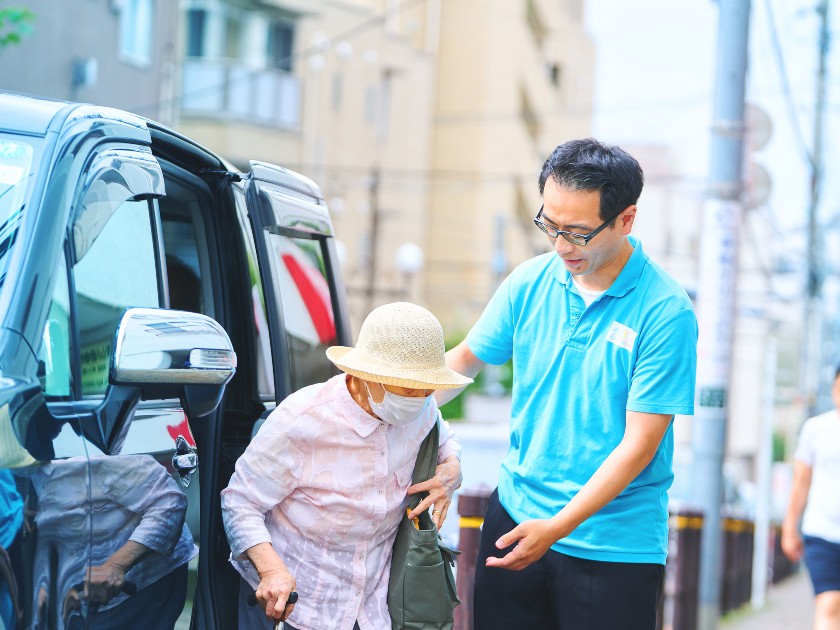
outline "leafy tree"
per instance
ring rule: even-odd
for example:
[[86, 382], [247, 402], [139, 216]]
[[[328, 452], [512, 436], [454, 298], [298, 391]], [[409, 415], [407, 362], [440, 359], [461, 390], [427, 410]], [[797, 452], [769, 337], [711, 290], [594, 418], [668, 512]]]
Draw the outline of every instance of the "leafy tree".
[[23, 37], [31, 32], [35, 16], [33, 12], [25, 7], [14, 6], [0, 8], [0, 49], [12, 44], [19, 43]]

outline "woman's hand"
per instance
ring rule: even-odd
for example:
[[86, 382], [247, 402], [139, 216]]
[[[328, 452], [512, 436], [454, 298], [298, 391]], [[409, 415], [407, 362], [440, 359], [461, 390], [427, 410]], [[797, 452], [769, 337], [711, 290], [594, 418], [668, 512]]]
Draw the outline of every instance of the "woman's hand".
[[432, 519], [436, 527], [440, 529], [445, 519], [455, 491], [460, 487], [462, 480], [460, 461], [456, 455], [451, 455], [436, 467], [435, 475], [427, 481], [412, 485], [407, 490], [408, 494], [414, 494], [422, 492], [430, 493], [408, 516], [412, 519], [433, 506]]
[[257, 571], [260, 581], [255, 593], [256, 601], [265, 608], [266, 616], [273, 620], [285, 621], [294, 609], [294, 603], [288, 603], [290, 593], [296, 589], [296, 580], [280, 557], [274, 550], [270, 543], [264, 541], [248, 549], [243, 553], [250, 561]]
[[294, 603], [288, 603], [289, 596], [295, 589], [295, 580], [292, 574], [284, 567], [279, 567], [260, 574], [260, 582], [256, 590], [256, 597], [259, 604], [265, 607], [266, 616], [274, 620], [285, 621], [294, 609]]

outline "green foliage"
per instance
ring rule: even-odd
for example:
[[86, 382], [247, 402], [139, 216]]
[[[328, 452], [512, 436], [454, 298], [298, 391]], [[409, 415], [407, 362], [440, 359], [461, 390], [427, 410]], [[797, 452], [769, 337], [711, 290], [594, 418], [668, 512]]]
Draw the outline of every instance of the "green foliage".
[[784, 435], [779, 433], [774, 433], [772, 439], [772, 462], [781, 462], [785, 461], [786, 451], [786, 439]]
[[34, 13], [26, 7], [15, 6], [11, 7], [0, 8], [0, 49], [6, 46], [19, 43], [24, 35], [28, 35], [32, 30], [32, 25], [35, 19]]
[[[439, 408], [445, 420], [458, 420], [463, 419], [465, 414], [464, 405], [466, 399], [469, 395], [483, 392], [484, 388], [485, 372], [480, 372], [473, 381], [463, 392], [451, 401]], [[500, 366], [500, 382], [507, 394], [511, 393], [513, 377], [512, 361]], [[463, 334], [459, 336], [452, 337], [446, 340], [446, 349], [448, 350], [455, 346], [463, 340], [466, 335]]]

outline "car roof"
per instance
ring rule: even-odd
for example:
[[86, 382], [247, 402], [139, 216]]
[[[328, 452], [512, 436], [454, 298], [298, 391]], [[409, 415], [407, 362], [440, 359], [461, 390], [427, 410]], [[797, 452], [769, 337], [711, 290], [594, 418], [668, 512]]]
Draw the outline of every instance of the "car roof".
[[44, 135], [52, 121], [60, 111], [71, 106], [67, 102], [8, 93], [0, 93], [0, 130], [22, 132], [37, 135]]

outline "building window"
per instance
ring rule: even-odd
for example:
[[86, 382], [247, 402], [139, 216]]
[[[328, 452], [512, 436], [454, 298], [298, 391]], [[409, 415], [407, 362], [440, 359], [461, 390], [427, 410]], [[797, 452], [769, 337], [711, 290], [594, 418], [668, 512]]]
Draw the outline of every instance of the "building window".
[[292, 23], [282, 20], [272, 21], [269, 27], [267, 42], [267, 56], [268, 66], [286, 71], [291, 73], [292, 67], [292, 57], [294, 28]]
[[202, 57], [206, 54], [205, 45], [205, 36], [207, 20], [207, 11], [200, 9], [189, 9], [186, 13], [186, 24], [187, 30], [186, 53], [188, 57]]
[[185, 27], [185, 56], [182, 84], [182, 107], [185, 112], [208, 116], [218, 116], [291, 129], [299, 128], [301, 94], [300, 79], [292, 74], [295, 20], [285, 13], [245, 10], [215, 2], [200, 3], [196, 0], [187, 0]]
[[151, 57], [153, 33], [153, 0], [124, 0], [120, 15], [120, 56], [125, 60], [137, 65], [148, 66], [151, 62]]

